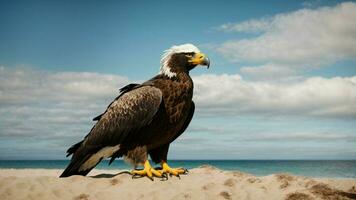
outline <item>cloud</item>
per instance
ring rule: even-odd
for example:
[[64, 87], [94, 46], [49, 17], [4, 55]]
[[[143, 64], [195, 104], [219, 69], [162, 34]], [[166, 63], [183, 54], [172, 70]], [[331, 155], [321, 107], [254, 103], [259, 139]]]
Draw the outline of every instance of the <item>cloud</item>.
[[55, 72], [39, 71], [31, 69], [11, 69], [0, 66], [0, 140], [11, 142], [18, 141], [24, 146], [30, 145], [28, 149], [36, 143], [43, 141], [47, 142], [44, 146], [55, 144], [63, 151], [74, 141], [78, 140], [84, 137], [94, 123], [90, 120], [105, 110], [107, 105], [119, 94], [119, 88], [127, 84], [129, 80], [125, 77], [114, 75], [107, 75], [95, 73], [79, 72]]
[[342, 142], [350, 142], [355, 143], [356, 141], [356, 135], [352, 134], [338, 133], [312, 132], [293, 132], [291, 133], [268, 133], [270, 134], [262, 133], [255, 134], [252, 136], [247, 137], [249, 138], [239, 138], [240, 141], [256, 142], [260, 142], [267, 143], [271, 142], [276, 143], [289, 141], [287, 142], [293, 142], [327, 142], [331, 143]]
[[[230, 60], [234, 62], [247, 62], [254, 63], [256, 66], [253, 73], [262, 75], [266, 70], [266, 65], [275, 65], [293, 70], [300, 70], [311, 69], [329, 65], [341, 60], [348, 59], [354, 59], [356, 56], [356, 21], [351, 19], [356, 19], [356, 3], [350, 2], [345, 2], [332, 7], [322, 7], [315, 9], [303, 9], [288, 13], [278, 14], [269, 18], [255, 19], [233, 24], [225, 24], [220, 26], [220, 30], [242, 32], [261, 31], [261, 34], [252, 38], [228, 41], [217, 47], [217, 51], [224, 55]], [[252, 71], [250, 67], [248, 73]], [[244, 73], [248, 70], [245, 68]]]
[[277, 77], [281, 77], [277, 80], [291, 81], [297, 79], [299, 79], [301, 76], [300, 72], [294, 68], [283, 66], [285, 65], [271, 64], [264, 64], [266, 65], [257, 66], [259, 67], [249, 66], [241, 67], [240, 70], [241, 73], [252, 80], [267, 81], [275, 80], [276, 78]]
[[271, 18], [263, 18], [261, 19], [254, 19], [246, 21], [239, 23], [230, 23], [224, 24], [218, 27], [217, 30], [219, 30], [227, 32], [248, 32], [246, 33], [262, 32], [267, 31], [270, 27], [272, 22]]
[[336, 118], [343, 117], [347, 117], [356, 118], [356, 77], [339, 77], [329, 78], [315, 77], [306, 79], [300, 82], [285, 83], [256, 82], [243, 80], [239, 75], [225, 75], [204, 75], [193, 77], [196, 89], [194, 98], [196, 102], [199, 112], [209, 115], [231, 115], [250, 114], [264, 116], [272, 116], [291, 115], [321, 117], [332, 117]]
[[226, 128], [227, 127], [219, 127], [203, 126], [199, 126], [193, 125], [188, 127], [188, 131], [192, 132], [196, 132], [211, 133], [217, 134], [221, 133], [225, 133], [227, 131]]
[[128, 82], [127, 78], [119, 76], [84, 72], [79, 73], [77, 72], [57, 72], [57, 73], [42, 71], [37, 71], [30, 69], [18, 69], [12, 70], [1, 66], [0, 71], [1, 76], [0, 83], [0, 92], [5, 95], [0, 95], [0, 100], [1, 104], [9, 104], [30, 103], [35, 103], [39, 101], [62, 102], [69, 99], [78, 103], [92, 99], [98, 99], [103, 100], [111, 96], [114, 90], [118, 90], [118, 87]]
[[[91, 119], [105, 110], [107, 105], [118, 95], [119, 88], [130, 82], [134, 82], [123, 76], [81, 72], [54, 72], [29, 69], [13, 69], [0, 67], [0, 144], [3, 154], [2, 158], [26, 158], [24, 153], [38, 159], [57, 158], [64, 158], [64, 152], [69, 146], [83, 138], [93, 125]], [[263, 121], [264, 116], [270, 118], [281, 116], [310, 116], [320, 118], [356, 118], [356, 77], [311, 78], [295, 83], [278, 83], [246, 81], [239, 75], [211, 75], [194, 76], [195, 89], [194, 98], [197, 107], [194, 122], [187, 130], [191, 134], [182, 136], [175, 146], [176, 158], [184, 157], [185, 149], [190, 146], [196, 157], [207, 151], [208, 146], [214, 146], [209, 156], [220, 155], [226, 148], [230, 149], [256, 139], [254, 136], [236, 139], [237, 144], [234, 140], [236, 128], [234, 123], [222, 126], [216, 122], [210, 124], [201, 120], [202, 115], [206, 119], [221, 119], [225, 120], [232, 116], [254, 116]], [[282, 135], [272, 133], [269, 137], [265, 132], [264, 138], [269, 141], [282, 137]], [[242, 152], [242, 148], [238, 154], [231, 153], [230, 156], [246, 156], [247, 150]], [[305, 136], [300, 134], [286, 140], [292, 141]], [[250, 134], [257, 134], [259, 130], [253, 130], [249, 128], [245, 130]], [[329, 135], [326, 139], [342, 141], [342, 138], [335, 139]], [[229, 146], [222, 140], [230, 140]], [[252, 151], [255, 146], [251, 146], [247, 149]], [[312, 140], [316, 141], [317, 135]]]

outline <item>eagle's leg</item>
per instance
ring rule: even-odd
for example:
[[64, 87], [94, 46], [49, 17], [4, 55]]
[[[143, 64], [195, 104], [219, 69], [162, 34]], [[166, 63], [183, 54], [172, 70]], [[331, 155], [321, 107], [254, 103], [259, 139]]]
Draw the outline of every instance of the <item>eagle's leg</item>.
[[148, 160], [146, 160], [144, 164], [144, 169], [140, 170], [134, 170], [130, 173], [134, 176], [138, 175], [139, 176], [146, 176], [152, 180], [154, 179], [151, 177], [155, 176], [158, 177], [162, 177], [162, 173], [157, 170], [156, 170], [153, 168], [151, 166]]
[[163, 160], [161, 163], [162, 170], [160, 170], [161, 173], [165, 173], [170, 175], [179, 176], [181, 174], [185, 174], [189, 171], [187, 169], [181, 168], [171, 168], [167, 163], [167, 161]]

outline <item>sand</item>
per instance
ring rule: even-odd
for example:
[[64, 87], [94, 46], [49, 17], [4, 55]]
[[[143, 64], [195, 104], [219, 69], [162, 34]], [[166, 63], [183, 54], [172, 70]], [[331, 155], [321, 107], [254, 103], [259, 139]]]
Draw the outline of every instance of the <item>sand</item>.
[[163, 199], [250, 199], [254, 200], [265, 199], [271, 199], [275, 200], [282, 199], [292, 200], [329, 199], [356, 199], [356, 179], [319, 179], [297, 176], [286, 174], [277, 174], [259, 177], [235, 171], [225, 171], [209, 166], [204, 166], [190, 170], [189, 175], [183, 175], [179, 178], [170, 176], [168, 180], [163, 181], [156, 177], [153, 182], [147, 178], [132, 179], [129, 174], [123, 173], [118, 174], [118, 171], [106, 170], [93, 170], [88, 177], [74, 176], [67, 178], [57, 178], [63, 170], [35, 169], [0, 169], [0, 200], [14, 199], [19, 200], [24, 199], [28, 200], [32, 199], [36, 200], [63, 199], [78, 200], [111, 199], [154, 199], [158, 200]]

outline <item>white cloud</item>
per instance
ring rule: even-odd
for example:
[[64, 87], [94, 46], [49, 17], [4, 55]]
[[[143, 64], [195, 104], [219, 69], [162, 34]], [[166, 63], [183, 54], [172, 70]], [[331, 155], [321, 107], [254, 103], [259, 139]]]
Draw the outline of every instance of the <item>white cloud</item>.
[[217, 28], [219, 30], [229, 32], [248, 32], [246, 33], [255, 32], [259, 32], [268, 30], [271, 26], [271, 22], [272, 22], [270, 18], [264, 18], [260, 19], [254, 19], [246, 21], [239, 23], [230, 23], [224, 24]]
[[286, 83], [255, 82], [243, 80], [240, 75], [228, 75], [204, 75], [193, 77], [196, 89], [194, 98], [197, 103], [200, 112], [210, 115], [215, 115], [219, 114], [224, 115], [233, 115], [249, 113], [251, 114], [266, 115], [295, 115], [325, 117], [356, 117], [356, 76], [343, 78], [341, 77], [327, 78], [315, 77], [306, 79], [300, 82]]
[[[93, 125], [92, 118], [104, 111], [106, 107], [118, 94], [118, 89], [131, 81], [127, 78], [120, 76], [81, 72], [52, 72], [18, 69], [0, 68], [0, 143], [9, 158], [13, 155], [23, 159], [21, 152], [32, 152], [36, 158], [43, 158], [47, 155], [57, 158], [64, 158], [64, 152], [68, 146], [84, 137]], [[276, 116], [294, 115], [337, 118], [342, 117], [356, 118], [356, 77], [341, 78], [337, 77], [328, 79], [316, 77], [304, 80], [298, 83], [277, 83], [246, 81], [236, 74], [234, 75], [202, 75], [193, 77], [195, 84], [194, 98], [197, 108], [194, 120], [199, 120], [201, 115], [210, 116], [220, 119], [232, 115], [236, 116], [251, 115], [262, 118]], [[227, 125], [223, 127], [216, 125], [210, 127], [205, 124], [190, 125], [188, 132], [194, 132], [195, 135], [188, 135], [177, 142], [176, 147], [172, 152], [182, 152], [188, 143], [195, 143], [197, 155], [207, 150], [199, 150], [207, 144], [215, 144], [216, 137], [204, 140], [198, 140], [206, 134], [220, 135], [232, 140], [235, 135], [235, 127]], [[333, 135], [320, 136], [322, 141], [328, 141], [334, 139]], [[291, 135], [288, 141], [297, 140], [306, 135]], [[238, 139], [243, 141], [239, 145], [254, 138], [247, 137]], [[272, 135], [268, 138], [272, 140], [283, 135]], [[221, 141], [221, 148], [225, 148], [225, 142]], [[313, 139], [315, 142], [319, 136], [315, 134]], [[220, 146], [211, 154], [218, 153]], [[343, 140], [343, 134], [338, 140]], [[17, 147], [18, 142], [23, 145]], [[250, 146], [250, 150], [256, 146]]]
[[128, 78], [112, 75], [106, 75], [94, 73], [83, 72], [79, 73], [75, 72], [57, 72], [57, 73], [41, 71], [36, 71], [29, 69], [15, 69], [13, 70], [2, 67], [0, 70], [1, 79], [0, 80], [0, 92], [5, 95], [0, 95], [0, 100], [1, 104], [23, 103], [36, 102], [46, 100], [50, 100], [56, 102], [61, 102], [68, 99], [80, 101], [91, 99], [104, 99], [112, 95], [114, 89], [118, 91], [118, 87], [128, 82]]
[[54, 72], [38, 71], [30, 69], [11, 69], [2, 67], [0, 70], [0, 137], [12, 138], [21, 137], [44, 139], [53, 138], [59, 139], [62, 143], [69, 138], [82, 138], [90, 129], [92, 124], [91, 119], [105, 110], [107, 105], [118, 95], [120, 88], [129, 82], [127, 78], [119, 76], [82, 72]]
[[339, 133], [311, 132], [294, 132], [290, 133], [271, 133], [267, 134], [265, 133], [261, 133], [255, 134], [246, 138], [238, 138], [238, 140], [242, 141], [257, 142], [261, 142], [265, 143], [270, 142], [274, 142], [276, 143], [289, 141], [287, 142], [313, 142], [311, 143], [320, 142], [327, 142], [331, 143], [340, 142], [349, 142], [353, 143], [356, 142], [356, 135], [354, 134]]
[[[118, 95], [119, 88], [130, 82], [127, 78], [115, 75], [109, 75], [81, 72], [48, 72], [31, 70], [0, 68], [0, 97], [1, 135], [23, 134], [32, 130], [38, 134], [39, 130], [45, 128], [49, 133], [66, 126], [75, 128], [78, 135], [83, 135], [76, 130], [80, 128], [86, 130], [90, 129], [90, 119], [105, 110], [106, 106]], [[341, 77], [327, 78], [315, 77], [302, 80], [298, 82], [273, 82], [247, 81], [237, 74], [233, 75], [217, 75], [212, 74], [192, 77], [195, 84], [194, 99], [199, 110], [196, 114], [213, 115], [232, 115], [249, 114], [262, 116], [267, 115], [294, 115], [324, 117], [356, 117], [356, 77]], [[74, 134], [68, 131], [68, 135]]]
[[242, 67], [240, 68], [240, 72], [247, 77], [253, 80], [268, 81], [274, 80], [277, 78], [275, 77], [280, 77], [279, 80], [290, 81], [297, 79], [299, 79], [301, 75], [299, 71], [293, 68], [287, 67], [283, 65], [270, 64], [266, 64], [258, 67], [248, 66]]
[[[337, 61], [345, 59], [354, 59], [356, 56], [356, 21], [351, 19], [356, 19], [356, 3], [346, 2], [333, 7], [323, 7], [315, 9], [303, 9], [293, 12], [276, 15], [270, 18], [254, 19], [239, 23], [222, 25], [220, 28], [224, 30], [244, 32], [249, 31], [263, 31], [263, 33], [254, 38], [228, 41], [219, 46], [217, 50], [232, 61], [258, 63], [263, 65], [270, 64], [281, 66], [295, 70], [303, 70], [307, 68], [314, 68], [331, 64]], [[266, 70], [263, 66], [255, 69], [261, 74]]]

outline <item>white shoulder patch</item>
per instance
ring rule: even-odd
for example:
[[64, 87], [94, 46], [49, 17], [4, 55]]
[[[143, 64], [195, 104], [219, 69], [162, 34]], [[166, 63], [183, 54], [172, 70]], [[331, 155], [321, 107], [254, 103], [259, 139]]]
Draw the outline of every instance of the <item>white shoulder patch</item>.
[[164, 52], [161, 58], [161, 63], [160, 74], [163, 74], [171, 78], [177, 75], [175, 73], [171, 71], [169, 66], [168, 65], [170, 59], [173, 54], [178, 53], [188, 53], [190, 52], [199, 53], [200, 51], [197, 47], [192, 44], [191, 44], [187, 43], [189, 44], [177, 45], [173, 46], [169, 49], [164, 51]]

